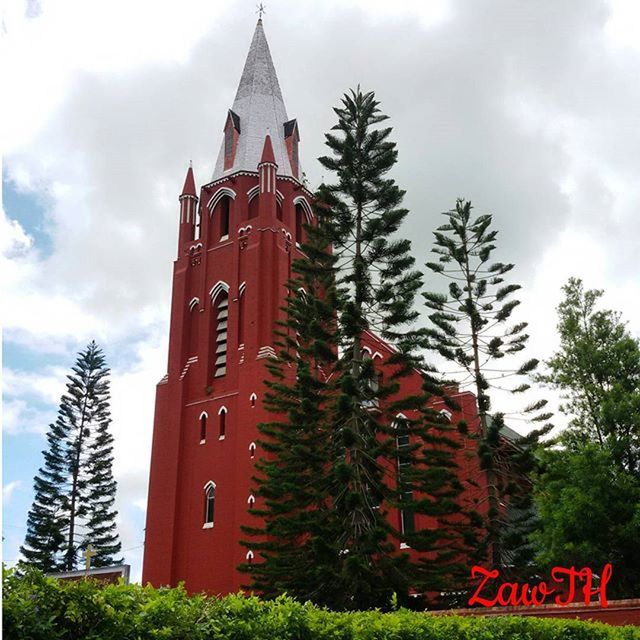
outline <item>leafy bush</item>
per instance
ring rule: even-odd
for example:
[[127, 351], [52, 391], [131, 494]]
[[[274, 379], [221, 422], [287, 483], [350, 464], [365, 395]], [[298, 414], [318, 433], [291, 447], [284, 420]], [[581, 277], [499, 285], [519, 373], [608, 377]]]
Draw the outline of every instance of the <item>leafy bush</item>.
[[221, 599], [187, 595], [183, 588], [163, 589], [124, 584], [101, 586], [92, 581], [57, 581], [29, 569], [23, 576], [9, 570], [4, 573], [3, 594], [3, 632], [7, 640], [144, 640], [148, 639], [195, 640], [231, 639], [238, 640], [498, 640], [640, 640], [640, 629], [561, 619], [543, 619], [527, 617], [476, 617], [438, 616], [402, 610], [384, 614], [377, 611], [335, 613], [283, 597], [273, 601], [263, 601], [257, 598], [233, 595]]

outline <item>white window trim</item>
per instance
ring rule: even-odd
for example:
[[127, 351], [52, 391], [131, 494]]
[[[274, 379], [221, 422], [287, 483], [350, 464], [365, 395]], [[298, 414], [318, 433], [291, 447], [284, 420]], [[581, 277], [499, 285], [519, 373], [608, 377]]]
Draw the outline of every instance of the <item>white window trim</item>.
[[203, 524], [202, 529], [211, 529], [214, 527], [214, 523], [212, 522], [207, 522]]

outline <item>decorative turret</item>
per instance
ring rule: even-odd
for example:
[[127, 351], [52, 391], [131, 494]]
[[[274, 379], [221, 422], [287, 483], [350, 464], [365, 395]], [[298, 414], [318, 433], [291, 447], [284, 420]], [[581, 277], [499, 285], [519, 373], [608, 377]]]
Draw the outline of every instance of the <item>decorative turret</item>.
[[276, 214], [276, 174], [278, 166], [275, 159], [270, 135], [266, 135], [263, 148], [261, 159], [258, 165], [259, 179], [259, 215], [262, 217]]
[[196, 192], [195, 182], [192, 167], [190, 163], [185, 180], [182, 192], [179, 197], [180, 209], [179, 244], [178, 250], [179, 255], [184, 244], [194, 239], [198, 199]]

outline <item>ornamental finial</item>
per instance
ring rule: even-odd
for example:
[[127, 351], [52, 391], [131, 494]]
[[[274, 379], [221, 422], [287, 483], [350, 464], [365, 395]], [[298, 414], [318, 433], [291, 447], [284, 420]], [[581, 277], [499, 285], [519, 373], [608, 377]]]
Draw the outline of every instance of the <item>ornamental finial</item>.
[[259, 19], [261, 22], [263, 14], [266, 13], [266, 9], [263, 3], [261, 1], [257, 6], [256, 4], [257, 9], [256, 13], [260, 14], [259, 15]]

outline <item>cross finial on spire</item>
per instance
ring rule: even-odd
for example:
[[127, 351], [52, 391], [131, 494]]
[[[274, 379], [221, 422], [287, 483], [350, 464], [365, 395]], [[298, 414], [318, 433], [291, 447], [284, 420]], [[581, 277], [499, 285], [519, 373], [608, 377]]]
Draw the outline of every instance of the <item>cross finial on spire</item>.
[[264, 13], [266, 13], [266, 9], [263, 3], [261, 1], [257, 6], [256, 4], [257, 9], [256, 13], [260, 14], [259, 15], [259, 20], [261, 20]]

